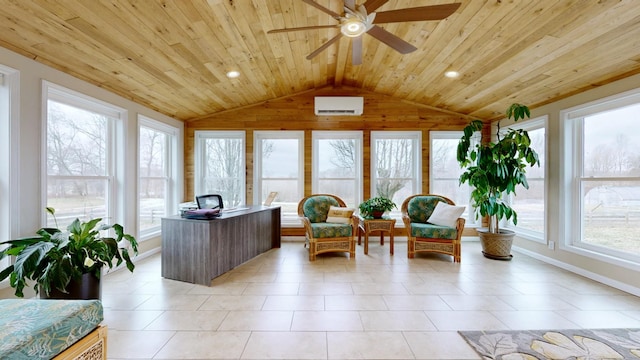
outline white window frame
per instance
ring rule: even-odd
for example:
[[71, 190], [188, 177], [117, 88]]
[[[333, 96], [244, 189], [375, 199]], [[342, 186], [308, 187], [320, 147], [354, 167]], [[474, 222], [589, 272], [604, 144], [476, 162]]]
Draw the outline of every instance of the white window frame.
[[[245, 131], [195, 131], [194, 137], [195, 139], [194, 149], [195, 173], [194, 195], [200, 195], [206, 193], [204, 176], [205, 172], [205, 157], [204, 153], [205, 149], [205, 143], [207, 139], [240, 139], [244, 150], [241, 155], [241, 168], [246, 169], [246, 135]], [[240, 182], [241, 186], [240, 202], [246, 205], [246, 171], [243, 172], [243, 177]]]
[[561, 195], [560, 218], [559, 230], [560, 236], [559, 247], [563, 250], [571, 252], [618, 266], [622, 266], [636, 271], [640, 270], [639, 257], [613, 251], [605, 252], [573, 242], [574, 237], [581, 240], [581, 199], [580, 181], [578, 177], [582, 176], [581, 167], [583, 160], [582, 147], [581, 124], [584, 117], [606, 111], [613, 110], [626, 106], [640, 103], [640, 88], [625, 92], [566, 109], [560, 111], [559, 118], [561, 122], [560, 131], [561, 151], [560, 182], [559, 186]]
[[[18, 236], [18, 210], [20, 206], [19, 195], [19, 171], [15, 171], [20, 165], [19, 157], [20, 109], [20, 71], [0, 64], [0, 238], [4, 240], [13, 239]], [[11, 258], [7, 257], [0, 261], [0, 270], [10, 265]], [[0, 283], [0, 288], [9, 287], [9, 278]]]
[[[548, 115], [544, 115], [539, 117], [510, 125], [504, 128], [521, 129], [530, 132], [534, 130], [544, 129], [545, 133], [543, 147], [545, 163], [540, 165], [543, 167], [544, 174], [542, 179], [544, 184], [543, 187], [544, 191], [543, 202], [544, 200], [543, 227], [543, 231], [541, 232], [523, 228], [513, 224], [513, 222], [503, 219], [500, 226], [515, 231], [517, 235], [525, 239], [544, 244], [547, 244], [547, 216], [548, 212], [547, 205], [548, 184], [547, 177], [548, 172], [547, 170], [548, 156], [547, 158], [548, 136]], [[510, 193], [506, 200], [510, 204], [514, 195]], [[520, 188], [516, 193], [520, 193], [528, 189]], [[526, 176], [529, 181], [531, 176]]]
[[[454, 180], [449, 178], [440, 178], [437, 176], [437, 172], [434, 168], [434, 148], [433, 144], [435, 140], [460, 140], [464, 133], [463, 131], [430, 131], [429, 134], [430, 138], [429, 165], [429, 184], [434, 184], [436, 180]], [[465, 208], [465, 227], [478, 227], [478, 220], [476, 220], [474, 210], [470, 205]], [[467, 198], [467, 204], [472, 204], [471, 197], [471, 188], [467, 183], [459, 184], [459, 187], [466, 188]], [[460, 166], [457, 161], [454, 165], [459, 168]], [[459, 182], [459, 177], [455, 179]]]
[[[319, 178], [319, 161], [322, 155], [319, 152], [319, 140], [354, 140], [355, 144], [354, 154], [355, 156], [354, 162], [355, 172], [353, 180], [354, 204], [347, 204], [348, 206], [357, 208], [362, 201], [363, 178], [362, 173], [363, 153], [362, 149], [363, 139], [363, 131], [312, 131], [312, 148], [313, 152], [312, 161], [312, 192], [316, 193], [320, 192], [319, 187], [320, 180], [333, 180], [333, 178]], [[347, 180], [350, 178], [340, 178], [334, 180]]]
[[129, 112], [125, 109], [53, 83], [43, 80], [42, 85], [43, 94], [42, 99], [42, 122], [43, 126], [42, 137], [42, 175], [43, 173], [41, 204], [43, 225], [47, 223], [45, 209], [48, 200], [47, 193], [47, 187], [49, 176], [47, 170], [47, 133], [48, 101], [51, 100], [104, 115], [110, 118], [106, 142], [109, 147], [106, 167], [108, 172], [105, 176], [78, 176], [78, 178], [84, 178], [105, 179], [108, 183], [107, 191], [105, 223], [119, 223], [127, 226], [130, 222], [125, 221], [125, 188], [126, 148], [127, 134], [125, 130]]
[[[165, 183], [165, 197], [164, 201], [165, 213], [161, 216], [167, 216], [173, 214], [178, 205], [177, 190], [178, 181], [177, 164], [178, 152], [177, 136], [179, 133], [179, 129], [146, 116], [138, 114], [138, 136], [142, 128], [147, 128], [162, 133], [166, 136], [165, 140], [164, 159], [165, 159], [164, 174], [161, 178], [155, 177], [151, 177], [154, 179], [162, 179]], [[137, 208], [138, 206], [137, 216], [138, 240], [143, 241], [159, 235], [161, 231], [161, 227], [160, 223], [156, 226], [145, 229], [140, 228], [141, 215], [140, 206], [141, 200], [138, 190], [137, 197]], [[138, 189], [140, 189], [141, 181], [143, 177], [140, 171], [141, 152], [139, 148], [140, 144], [138, 140]]]
[[[422, 144], [422, 135], [421, 131], [371, 131], [370, 140], [370, 190], [371, 197], [377, 196], [376, 188], [376, 184], [378, 180], [376, 164], [377, 164], [376, 149], [376, 140], [390, 139], [399, 140], [404, 139], [411, 140], [413, 144], [413, 153], [414, 159], [412, 172], [412, 176], [409, 178], [412, 183], [411, 190], [412, 195], [421, 193], [422, 183], [422, 176], [421, 172], [422, 166], [422, 158], [421, 154]], [[388, 214], [397, 220], [401, 220], [401, 214], [400, 210], [401, 203], [396, 205], [399, 207]], [[397, 221], [397, 225], [403, 226], [401, 221]]]
[[[261, 175], [262, 173], [262, 148], [260, 145], [262, 140], [273, 139], [294, 139], [299, 141], [298, 152], [298, 175], [297, 179], [298, 185], [298, 191], [297, 198], [302, 199], [304, 195], [304, 131], [254, 131], [254, 181], [253, 204], [261, 204], [263, 200], [260, 198], [263, 188], [262, 181], [264, 180]], [[287, 212], [283, 210], [281, 213], [281, 226], [288, 227], [300, 226], [300, 221], [296, 212]], [[274, 180], [274, 178], [269, 178], [269, 180]], [[289, 177], [285, 180], [291, 180]]]

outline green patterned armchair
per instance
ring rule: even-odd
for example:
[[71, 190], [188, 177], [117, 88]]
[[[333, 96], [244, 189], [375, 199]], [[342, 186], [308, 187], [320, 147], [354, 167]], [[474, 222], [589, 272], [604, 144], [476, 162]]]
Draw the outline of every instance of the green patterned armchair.
[[334, 207], [345, 208], [345, 202], [337, 196], [328, 194], [316, 194], [305, 197], [298, 203], [298, 214], [305, 228], [305, 235], [306, 241], [305, 246], [309, 245], [309, 260], [314, 262], [317, 254], [329, 252], [348, 252], [351, 258], [355, 258], [355, 238], [357, 227], [357, 220], [353, 213], [353, 209], [349, 212], [343, 212], [344, 217], [333, 222], [327, 222], [330, 207]]
[[[414, 258], [415, 252], [433, 252], [445, 254], [453, 256], [454, 262], [460, 262], [461, 250], [461, 238], [465, 223], [465, 219], [458, 217], [464, 209], [463, 207], [456, 207], [452, 200], [439, 195], [427, 194], [419, 194], [408, 197], [403, 203], [401, 207], [402, 218], [407, 232], [408, 244], [408, 258]], [[451, 206], [441, 206], [439, 207], [449, 209], [444, 211], [449, 218], [444, 221], [448, 225], [442, 225], [443, 221], [437, 221], [439, 225], [433, 224], [430, 218], [439, 201]], [[438, 211], [438, 215], [443, 212]]]

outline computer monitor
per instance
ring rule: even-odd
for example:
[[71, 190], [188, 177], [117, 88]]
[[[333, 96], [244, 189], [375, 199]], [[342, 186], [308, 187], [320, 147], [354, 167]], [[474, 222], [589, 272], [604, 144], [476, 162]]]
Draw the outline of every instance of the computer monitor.
[[223, 201], [221, 195], [215, 194], [209, 194], [207, 195], [202, 195], [196, 196], [196, 201], [199, 209], [223, 209]]

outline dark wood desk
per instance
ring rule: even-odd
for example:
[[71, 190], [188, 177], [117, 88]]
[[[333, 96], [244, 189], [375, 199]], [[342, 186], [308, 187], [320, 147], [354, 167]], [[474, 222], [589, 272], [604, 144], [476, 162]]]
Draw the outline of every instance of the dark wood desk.
[[211, 280], [258, 255], [271, 249], [280, 247], [281, 224], [280, 207], [248, 206], [242, 209], [224, 212], [221, 217], [210, 220], [195, 220], [183, 218], [177, 215], [161, 219], [162, 239], [161, 274], [165, 278], [210, 286]]

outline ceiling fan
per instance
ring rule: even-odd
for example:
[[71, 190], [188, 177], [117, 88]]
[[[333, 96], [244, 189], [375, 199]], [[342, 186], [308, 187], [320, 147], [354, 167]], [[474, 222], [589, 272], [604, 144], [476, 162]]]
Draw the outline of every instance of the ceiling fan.
[[276, 29], [268, 31], [268, 33], [275, 33], [330, 28], [340, 28], [340, 32], [306, 57], [310, 60], [344, 36], [352, 38], [352, 65], [358, 65], [362, 63], [362, 34], [367, 33], [402, 54], [406, 54], [418, 50], [414, 46], [380, 27], [376, 24], [400, 22], [438, 20], [445, 19], [456, 11], [461, 4], [457, 3], [435, 5], [376, 12], [378, 8], [385, 4], [389, 0], [366, 0], [362, 5], [357, 5], [355, 0], [344, 0], [344, 12], [339, 14], [319, 4], [313, 0], [301, 0], [304, 2], [328, 14], [340, 22], [335, 25], [324, 25]]

